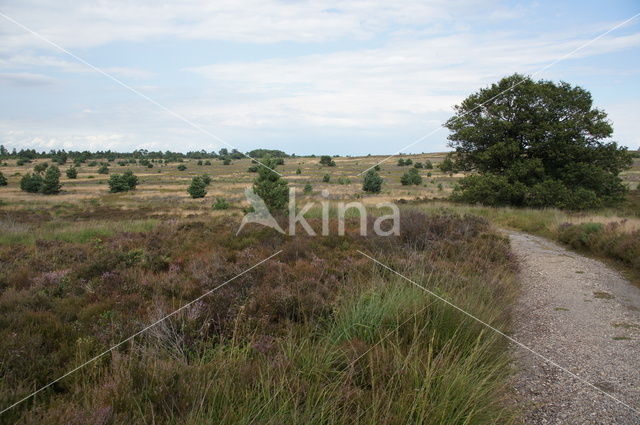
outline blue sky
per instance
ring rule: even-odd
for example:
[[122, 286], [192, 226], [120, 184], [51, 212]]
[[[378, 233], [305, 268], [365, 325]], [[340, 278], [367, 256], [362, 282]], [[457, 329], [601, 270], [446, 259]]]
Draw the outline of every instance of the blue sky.
[[[445, 1], [232, 1], [130, 2], [19, 1], [7, 0], [0, 3], [0, 12], [49, 39], [243, 151], [261, 147], [275, 148], [299, 154], [391, 154], [437, 128], [451, 115], [453, 106], [474, 91], [512, 72], [532, 74], [640, 11], [637, 1]], [[10, 148], [114, 150], [128, 151], [138, 148], [158, 150], [216, 150], [228, 146], [199, 131], [35, 37], [0, 16], [0, 143]], [[592, 91], [596, 105], [606, 111], [614, 126], [614, 140], [636, 150], [640, 144], [640, 17], [534, 77], [571, 82]], [[410, 148], [409, 152], [445, 151], [447, 131], [442, 129]]]

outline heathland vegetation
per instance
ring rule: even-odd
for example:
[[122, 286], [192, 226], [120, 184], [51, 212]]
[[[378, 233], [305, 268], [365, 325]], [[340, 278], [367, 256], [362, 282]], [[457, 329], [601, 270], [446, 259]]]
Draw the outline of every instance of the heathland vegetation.
[[[510, 329], [509, 311], [518, 292], [514, 261], [507, 242], [495, 226], [518, 229], [556, 239], [576, 249], [614, 260], [628, 269], [640, 271], [640, 159], [604, 139], [612, 132], [603, 112], [592, 108], [590, 95], [578, 87], [526, 80], [502, 101], [482, 108], [475, 107], [514, 82], [510, 77], [465, 99], [449, 124], [454, 152], [383, 157], [297, 156], [273, 149], [186, 153], [135, 151], [131, 153], [15, 150], [0, 149], [0, 355], [2, 409], [124, 340], [123, 344], [5, 413], [0, 423], [185, 424], [223, 423], [362, 424], [480, 424], [517, 422], [517, 409], [508, 403], [509, 356], [504, 339], [426, 292], [424, 287], [507, 333]], [[391, 200], [402, 207], [399, 236], [360, 236], [357, 208], [349, 210], [345, 236], [331, 230], [328, 237], [290, 236], [251, 223], [236, 234], [244, 213], [251, 211], [243, 191], [251, 186], [279, 221], [284, 223], [291, 187], [304, 202], [317, 195], [328, 201], [360, 200], [366, 207]], [[315, 207], [306, 213], [312, 228], [320, 229], [324, 210]], [[411, 280], [406, 280], [363, 256], [364, 251]], [[339, 226], [331, 208], [329, 227]], [[162, 321], [157, 321], [186, 304], [185, 308]]]

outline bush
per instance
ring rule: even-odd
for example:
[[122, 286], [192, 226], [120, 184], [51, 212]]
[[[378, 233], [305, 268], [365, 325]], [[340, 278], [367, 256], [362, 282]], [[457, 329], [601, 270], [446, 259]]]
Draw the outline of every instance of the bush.
[[445, 158], [439, 165], [440, 170], [445, 173], [452, 172], [454, 171], [455, 167], [454, 163], [451, 157], [451, 155], [447, 155]]
[[258, 175], [254, 182], [253, 187], [254, 193], [261, 197], [271, 213], [285, 210], [289, 200], [289, 194], [287, 182], [281, 178], [279, 174], [274, 171], [276, 165], [274, 160], [268, 158], [262, 161], [264, 166], [260, 166], [258, 170]]
[[412, 168], [401, 177], [401, 183], [403, 186], [410, 185], [420, 185], [422, 182], [422, 178], [419, 173], [418, 169], [414, 168]]
[[321, 157], [319, 163], [326, 166], [336, 166], [336, 164], [331, 157], [332, 156], [324, 155], [322, 156]]
[[225, 199], [221, 198], [216, 198], [216, 202], [212, 205], [212, 208], [215, 210], [224, 210], [228, 209], [230, 205], [229, 204]]
[[399, 158], [401, 159], [398, 159], [397, 165], [400, 166], [405, 166], [405, 160], [403, 158]]
[[89, 168], [90, 167], [94, 167], [98, 165], [97, 161], [92, 161], [88, 163]]
[[76, 179], [77, 177], [78, 172], [76, 168], [75, 167], [71, 167], [66, 170], [66, 176], [70, 179]]
[[311, 194], [313, 189], [311, 184], [310, 183], [306, 183], [304, 187], [303, 192], [305, 194]]
[[512, 205], [523, 205], [526, 192], [526, 187], [521, 183], [510, 183], [506, 177], [493, 174], [488, 174], [484, 175], [473, 175], [462, 178], [456, 186], [452, 194], [452, 199], [455, 201], [493, 206]]
[[424, 163], [424, 168], [427, 169], [433, 169], [433, 165], [431, 161], [430, 160], [426, 160]]
[[369, 193], [379, 193], [381, 190], [383, 179], [375, 170], [371, 169], [364, 175], [362, 190]]
[[209, 186], [210, 185], [212, 181], [211, 177], [207, 174], [203, 174], [201, 177], [201, 178], [205, 184], [205, 185]]
[[197, 163], [198, 166], [202, 166], [203, 165], [203, 161], [202, 160], [198, 160]]
[[414, 164], [414, 168], [419, 169], [425, 168], [424, 167], [424, 166], [422, 162], [417, 162]]
[[4, 173], [0, 172], [0, 186], [7, 186], [8, 184], [8, 182], [6, 178], [3, 174]]
[[377, 164], [372, 168], [376, 171], [380, 171], [381, 169], [380, 165]]
[[108, 183], [111, 193], [125, 192], [127, 191], [134, 190], [138, 184], [138, 178], [134, 175], [132, 171], [128, 170], [122, 174], [115, 174], [110, 176]]
[[36, 193], [40, 191], [42, 184], [43, 178], [38, 174], [34, 174], [28, 173], [23, 176], [20, 182], [20, 186], [21, 190], [32, 193]]
[[105, 164], [103, 164], [98, 170], [97, 172], [100, 174], [109, 174], [109, 169], [107, 165]]
[[204, 198], [207, 192], [205, 183], [201, 177], [197, 176], [195, 178], [194, 176], [190, 185], [187, 189], [187, 193], [193, 198]]
[[210, 166], [211, 165], [211, 161], [207, 160], [204, 162], [205, 167], [206, 166]]
[[299, 175], [302, 173], [301, 169], [299, 168], [296, 169], [296, 174]]
[[187, 168], [187, 166], [183, 164], [181, 164], [177, 166], [177, 170], [180, 171], [185, 171]]
[[258, 167], [257, 165], [253, 165], [248, 168], [248, 172], [254, 173], [258, 172]]
[[60, 177], [61, 173], [58, 167], [52, 165], [46, 170], [44, 178], [41, 187], [41, 192], [44, 194], [56, 194], [60, 192], [61, 186], [60, 181]]
[[48, 168], [48, 163], [46, 162], [38, 164], [37, 163], [34, 167], [34, 172], [41, 174]]
[[332, 177], [328, 174], [325, 174], [323, 177], [322, 181], [326, 183], [329, 183], [331, 178]]

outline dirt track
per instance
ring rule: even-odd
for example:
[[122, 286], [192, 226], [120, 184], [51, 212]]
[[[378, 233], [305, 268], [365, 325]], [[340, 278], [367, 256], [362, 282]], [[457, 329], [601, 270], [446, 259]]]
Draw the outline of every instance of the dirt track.
[[[640, 424], [640, 290], [604, 264], [567, 250], [545, 239], [517, 232], [508, 232], [514, 252], [520, 261], [522, 294], [515, 311], [514, 338], [544, 356], [582, 378], [585, 383], [521, 348], [513, 348], [518, 372], [513, 386], [518, 403], [523, 407], [525, 424]], [[598, 388], [631, 407], [626, 407], [596, 389]]]

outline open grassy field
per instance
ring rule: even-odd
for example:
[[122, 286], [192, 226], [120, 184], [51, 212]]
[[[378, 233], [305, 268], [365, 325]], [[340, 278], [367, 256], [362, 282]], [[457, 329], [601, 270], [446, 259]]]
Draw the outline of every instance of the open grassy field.
[[[505, 340], [411, 284], [368, 260], [359, 251], [366, 252], [499, 329], [510, 331], [510, 308], [519, 291], [507, 240], [497, 232], [496, 225], [537, 233], [636, 267], [639, 231], [637, 192], [622, 209], [580, 213], [455, 205], [444, 201], [461, 175], [441, 173], [436, 166], [445, 154], [411, 155], [413, 162], [431, 161], [436, 167], [422, 171], [422, 186], [401, 186], [399, 177], [411, 167], [399, 167], [395, 158], [380, 166], [385, 183], [380, 194], [363, 194], [358, 174], [384, 157], [335, 158], [336, 167], [320, 166], [317, 158], [289, 158], [278, 169], [300, 193], [307, 182], [313, 186], [310, 202], [325, 188], [331, 200], [360, 200], [369, 205], [394, 200], [402, 207], [400, 237], [358, 236], [356, 217], [348, 220], [346, 236], [337, 236], [333, 217], [330, 236], [314, 238], [302, 234], [291, 237], [252, 224], [236, 237], [245, 202], [243, 191], [255, 178], [249, 159], [198, 166], [196, 160], [185, 161], [186, 170], [179, 172], [177, 163], [148, 167], [110, 163], [111, 174], [130, 169], [142, 180], [134, 192], [110, 194], [106, 182], [109, 176], [83, 164], [75, 181], [62, 176], [63, 190], [58, 196], [20, 192], [18, 180], [36, 164], [2, 166], [10, 185], [0, 188], [0, 359], [2, 409], [179, 308], [189, 306], [0, 416], [0, 423], [187, 424], [221, 423], [366, 424], [371, 423], [466, 424], [513, 423], [519, 415], [509, 399], [509, 358]], [[191, 199], [185, 192], [191, 177], [207, 173], [213, 178], [205, 199]], [[229, 210], [215, 211], [211, 206], [217, 196], [231, 202]], [[638, 159], [624, 178], [637, 186]], [[231, 282], [193, 304], [187, 304], [233, 278]], [[309, 213], [311, 225], [319, 227], [319, 210]], [[257, 264], [261, 265], [238, 278], [234, 277]], [[329, 183], [321, 182], [325, 174], [332, 176]]]

